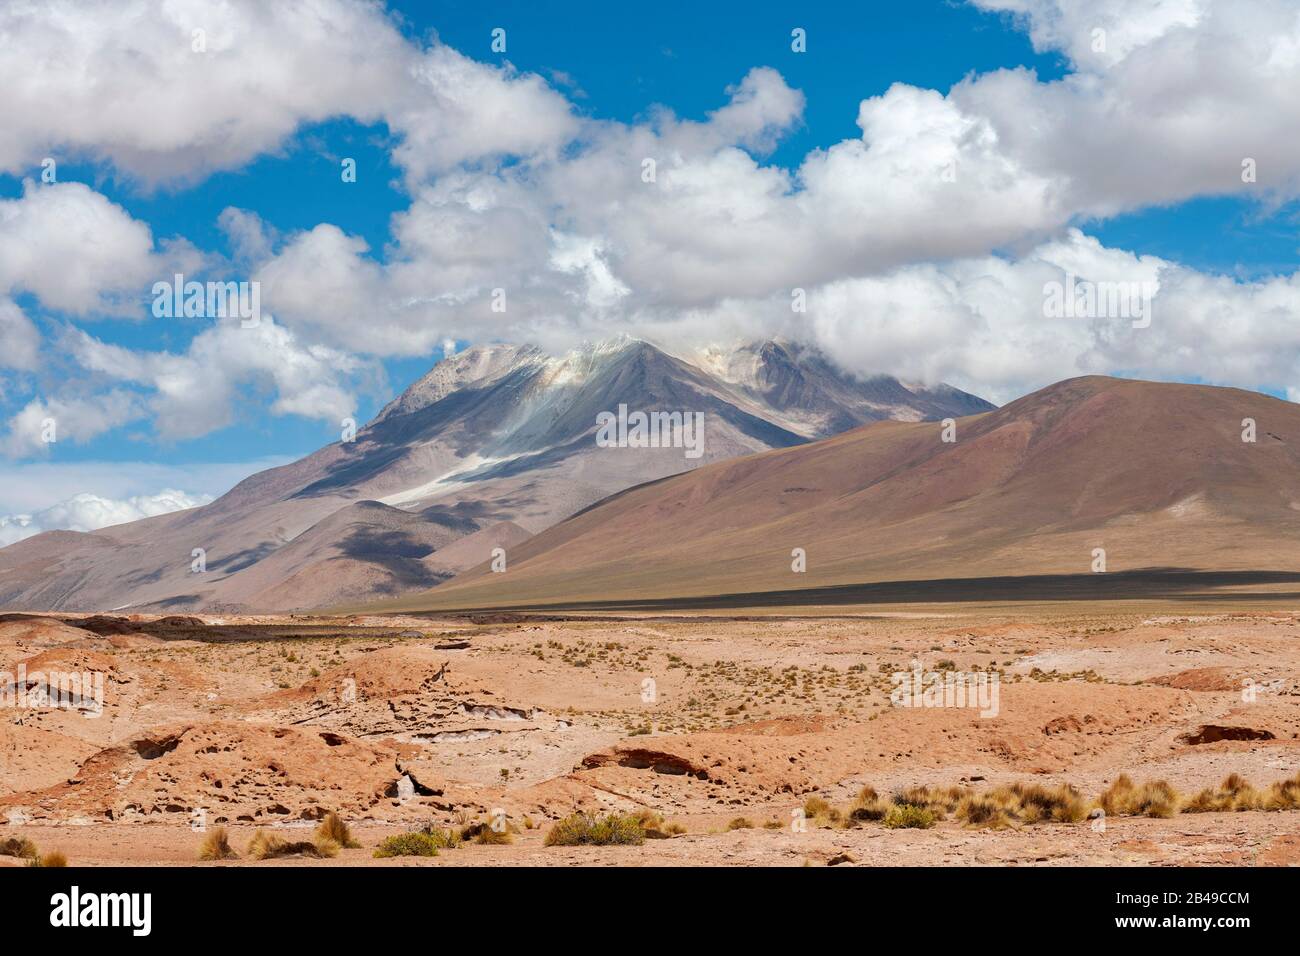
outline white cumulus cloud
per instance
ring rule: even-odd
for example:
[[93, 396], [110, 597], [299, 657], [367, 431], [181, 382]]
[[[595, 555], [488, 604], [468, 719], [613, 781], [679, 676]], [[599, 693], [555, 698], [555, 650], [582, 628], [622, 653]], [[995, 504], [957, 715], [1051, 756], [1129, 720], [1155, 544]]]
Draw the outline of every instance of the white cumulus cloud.
[[148, 517], [200, 506], [213, 500], [210, 495], [194, 495], [175, 489], [165, 489], [152, 495], [139, 495], [124, 499], [112, 499], [89, 493], [81, 493], [61, 502], [28, 514], [0, 514], [0, 548], [47, 530], [69, 530], [87, 532]]
[[405, 39], [380, 5], [362, 0], [284, 0], [272, 3], [213, 0], [91, 0], [32, 0], [0, 6], [0, 88], [6, 92], [0, 100], [0, 168], [17, 174], [33, 170], [45, 157], [86, 156], [102, 160], [146, 184], [193, 181], [214, 171], [239, 168], [260, 155], [277, 151], [301, 125], [346, 116], [367, 124], [384, 121], [403, 139], [396, 158], [420, 175], [466, 161], [553, 149], [572, 131], [569, 104], [536, 76], [478, 63], [436, 42], [427, 47]]
[[[804, 97], [774, 68], [756, 66], [723, 91], [703, 120], [685, 120], [659, 105], [633, 123], [588, 119], [542, 78], [402, 34], [379, 5], [352, 0], [295, 0], [286, 4], [143, 0], [132, 6], [37, 0], [0, 12], [0, 34], [17, 39], [0, 50], [0, 169], [25, 170], [52, 149], [87, 154], [149, 184], [193, 180], [276, 150], [303, 124], [339, 115], [388, 124], [410, 204], [390, 219], [390, 241], [380, 250], [331, 221], [282, 235], [249, 210], [225, 209], [219, 220], [239, 264], [261, 283], [264, 322], [258, 331], [219, 322], [178, 352], [121, 347], [76, 332], [65, 338], [73, 360], [111, 386], [117, 422], [148, 414], [161, 438], [188, 439], [231, 424], [250, 395], [267, 412], [336, 422], [355, 408], [352, 393], [380, 357], [427, 355], [445, 340], [529, 340], [557, 348], [626, 330], [668, 343], [780, 334], [820, 344], [848, 369], [947, 380], [998, 399], [1079, 372], [1113, 372], [1295, 390], [1300, 357], [1296, 275], [1242, 281], [1100, 244], [1079, 230], [1093, 219], [1200, 196], [1252, 197], [1267, 212], [1300, 192], [1300, 11], [1291, 0], [974, 0], [982, 8], [1012, 15], [1042, 51], [1060, 51], [1069, 69], [1048, 82], [1023, 67], [970, 75], [945, 92], [899, 83], [857, 104], [858, 134], [813, 150], [790, 167], [769, 161], [768, 151], [803, 120]], [[48, 306], [80, 315], [120, 304], [172, 249], [155, 250], [147, 227], [84, 186], [34, 187], [0, 206], [0, 296], [28, 290]], [[1148, 329], [1108, 319], [1054, 320], [1043, 315], [1043, 286], [1068, 271], [1095, 280], [1159, 283]], [[18, 412], [0, 441], [10, 454], [34, 453], [33, 426], [57, 402], [87, 401], [83, 395], [37, 399]], [[11, 364], [29, 369], [37, 344], [25, 315], [0, 308], [0, 333], [15, 344]], [[807, 293], [808, 313], [791, 311], [794, 291]], [[193, 30], [204, 29], [205, 51], [193, 50]]]
[[46, 307], [78, 314], [101, 311], [141, 315], [140, 294], [167, 265], [155, 255], [151, 229], [101, 194], [80, 183], [39, 184], [27, 179], [21, 198], [0, 201], [0, 292], [26, 291], [37, 296]]

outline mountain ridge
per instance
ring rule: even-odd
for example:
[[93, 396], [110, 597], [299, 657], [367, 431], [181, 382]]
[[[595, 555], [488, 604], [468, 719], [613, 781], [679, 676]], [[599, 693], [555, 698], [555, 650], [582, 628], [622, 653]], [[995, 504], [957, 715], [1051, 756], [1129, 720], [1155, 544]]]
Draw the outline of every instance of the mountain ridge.
[[[534, 346], [498, 344], [471, 347], [438, 363], [382, 408], [349, 442], [334, 442], [294, 462], [248, 476], [211, 504], [70, 537], [35, 536], [0, 552], [0, 604], [34, 610], [152, 610], [293, 611], [425, 588], [461, 570], [465, 555], [446, 565], [432, 556], [458, 538], [479, 534], [473, 546], [490, 550], [496, 533], [511, 546], [615, 492], [713, 461], [803, 443], [833, 427], [889, 414], [918, 417], [986, 402], [956, 390], [910, 392], [886, 376], [860, 382], [835, 370], [813, 352], [793, 352], [786, 346], [743, 345], [745, 363], [758, 356], [769, 382], [801, 382], [808, 408], [784, 392], [779, 410], [765, 397], [772, 389], [730, 382], [648, 342], [621, 337], [553, 357]], [[598, 414], [619, 405], [703, 411], [707, 419], [704, 455], [695, 461], [674, 448], [597, 448], [593, 438]], [[204, 570], [191, 572], [194, 549], [201, 549]], [[912, 396], [911, 404], [899, 404], [900, 389]]]
[[[722, 462], [621, 493], [549, 529], [513, 550], [507, 575], [489, 575], [481, 566], [424, 595], [377, 608], [414, 609], [614, 601], [648, 601], [909, 581], [1091, 573], [1101, 548], [1108, 572], [1167, 566], [1220, 572], [1300, 569], [1300, 406], [1238, 389], [1085, 376], [1057, 383], [998, 409], [957, 420], [951, 444], [937, 423], [877, 422], [815, 442]], [[1242, 442], [1243, 419], [1258, 422], [1257, 442]], [[792, 552], [799, 547], [806, 555], [807, 571], [792, 571]]]

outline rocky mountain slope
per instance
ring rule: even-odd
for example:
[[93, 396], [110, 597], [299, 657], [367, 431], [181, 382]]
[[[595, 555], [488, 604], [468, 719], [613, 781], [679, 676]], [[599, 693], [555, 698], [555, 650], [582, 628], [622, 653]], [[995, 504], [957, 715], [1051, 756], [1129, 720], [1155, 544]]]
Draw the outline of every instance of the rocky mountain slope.
[[[906, 386], [887, 376], [860, 381], [838, 371], [818, 354], [774, 341], [681, 358], [641, 341], [620, 338], [556, 357], [523, 345], [479, 346], [444, 360], [384, 408], [352, 441], [331, 444], [299, 461], [251, 476], [210, 505], [96, 531], [43, 533], [0, 551], [0, 606], [12, 609], [289, 611], [396, 596], [435, 585], [616, 492], [719, 460], [800, 444], [872, 420], [937, 418], [990, 408], [982, 400], [954, 389]], [[616, 412], [621, 404], [633, 410], [703, 413], [705, 424], [700, 457], [688, 457], [682, 447], [599, 447], [595, 440], [597, 415]], [[198, 548], [206, 569], [193, 570]]]
[[[947, 442], [940, 423], [879, 422], [812, 443], [709, 465], [673, 479], [628, 490], [512, 549], [507, 574], [492, 574], [482, 566], [420, 598], [398, 602], [405, 609], [640, 600], [755, 593], [880, 582], [1172, 569], [1300, 571], [1300, 406], [1261, 394], [1226, 388], [1087, 377], [1063, 381], [993, 411], [959, 419]], [[806, 571], [795, 570], [795, 548], [805, 553]], [[1242, 440], [1249, 419], [1254, 425], [1254, 441]]]

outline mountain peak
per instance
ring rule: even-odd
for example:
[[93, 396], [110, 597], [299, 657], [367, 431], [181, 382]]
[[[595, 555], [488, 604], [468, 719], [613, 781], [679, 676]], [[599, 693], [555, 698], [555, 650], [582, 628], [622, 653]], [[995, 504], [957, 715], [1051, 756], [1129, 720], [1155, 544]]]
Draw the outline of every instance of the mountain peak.
[[884, 419], [920, 420], [972, 414], [993, 409], [994, 405], [945, 384], [930, 386], [904, 383], [888, 375], [856, 376], [837, 367], [818, 347], [779, 337], [749, 341], [731, 346], [714, 345], [690, 354], [689, 360], [783, 415], [782, 425], [810, 437], [823, 437], [866, 422]]
[[523, 366], [539, 362], [545, 357], [537, 347], [505, 344], [474, 345], [442, 359], [379, 412], [373, 421], [376, 423], [397, 415], [409, 414], [435, 404], [453, 392], [474, 385], [486, 385]]
[[658, 347], [642, 339], [624, 333], [609, 338], [586, 341], [566, 352], [551, 354], [537, 346], [496, 343], [471, 346], [441, 360], [378, 413], [371, 424], [397, 416], [416, 412], [435, 404], [460, 389], [487, 387], [522, 369], [538, 372], [540, 384], [552, 386], [580, 384], [594, 371], [632, 350], [647, 350], [659, 353]]
[[[252, 476], [210, 505], [85, 535], [54, 538], [4, 553], [0, 560], [0, 602], [12, 606], [303, 609], [318, 606], [328, 593], [378, 597], [426, 587], [447, 565], [425, 566], [430, 551], [508, 523], [526, 534], [545, 529], [609, 495], [712, 462], [795, 445], [882, 418], [916, 419], [961, 414], [968, 403], [990, 407], [965, 393], [913, 394], [886, 377], [861, 382], [839, 373], [812, 348], [772, 340], [718, 351], [694, 361], [636, 337], [623, 335], [584, 343], [559, 355], [531, 345], [485, 343], [445, 357], [384, 408], [355, 442], [335, 442], [296, 462]], [[700, 414], [708, 419], [698, 457], [686, 457], [678, 445], [606, 447], [595, 442], [598, 417], [619, 408]], [[195, 540], [203, 541], [216, 576], [203, 580], [201, 591], [177, 553], [188, 553]]]

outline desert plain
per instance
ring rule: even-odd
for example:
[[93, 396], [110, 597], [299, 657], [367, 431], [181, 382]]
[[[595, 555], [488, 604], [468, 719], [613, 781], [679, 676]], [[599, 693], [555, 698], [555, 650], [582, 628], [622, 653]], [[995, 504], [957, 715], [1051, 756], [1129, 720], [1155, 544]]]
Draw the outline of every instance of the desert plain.
[[[20, 664], [31, 683], [50, 671], [104, 673], [103, 708], [6, 707], [0, 723], [0, 835], [64, 854], [71, 865], [195, 865], [207, 829], [225, 826], [235, 858], [212, 866], [699, 865], [1300, 865], [1300, 810], [1195, 798], [1235, 773], [1260, 793], [1300, 772], [1300, 613], [1293, 593], [1254, 588], [1163, 600], [962, 602], [649, 613], [473, 612], [426, 615], [261, 616], [13, 613], [0, 616], [0, 665], [12, 690]], [[924, 672], [998, 675], [996, 715], [971, 707], [897, 707], [892, 675], [920, 666]], [[1086, 814], [1067, 820], [975, 819], [952, 803], [1016, 784], [1074, 788]], [[549, 829], [577, 811], [640, 816], [648, 837], [636, 846], [546, 846]], [[358, 845], [328, 858], [297, 856], [255, 861], [245, 848], [259, 830], [302, 842], [331, 810], [349, 825]], [[927, 828], [887, 826], [879, 813], [859, 812], [866, 787], [883, 809], [917, 787], [950, 795]], [[374, 858], [382, 839], [423, 827], [469, 833], [462, 843], [433, 857]], [[1172, 796], [1148, 812], [1099, 814], [1096, 800], [1125, 775], [1140, 787], [1163, 780]], [[479, 843], [472, 835], [494, 821], [498, 838]]]

